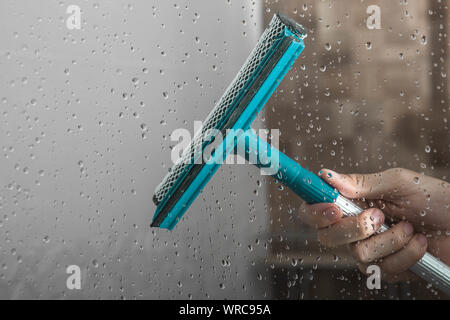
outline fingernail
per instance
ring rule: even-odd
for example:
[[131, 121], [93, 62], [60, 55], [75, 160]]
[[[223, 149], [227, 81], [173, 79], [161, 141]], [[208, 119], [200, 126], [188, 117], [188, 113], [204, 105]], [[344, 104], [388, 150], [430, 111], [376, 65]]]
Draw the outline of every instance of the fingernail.
[[425, 236], [421, 234], [417, 237], [418, 242], [423, 248], [426, 244], [427, 246], [427, 240]]
[[337, 173], [331, 170], [327, 170], [328, 172], [326, 174], [326, 178], [332, 179], [330, 178], [336, 178], [336, 179], [340, 178], [340, 175]]
[[337, 220], [338, 216], [338, 215], [335, 209], [328, 209], [324, 212], [324, 216], [330, 221], [334, 221]]
[[372, 218], [371, 219], [375, 225], [380, 226], [383, 222], [383, 217], [384, 219], [382, 212], [379, 210], [373, 210], [373, 211], [370, 218]]
[[413, 226], [409, 223], [404, 222], [402, 228], [403, 226], [403, 230], [405, 234], [405, 235], [409, 236], [410, 235], [413, 233]]

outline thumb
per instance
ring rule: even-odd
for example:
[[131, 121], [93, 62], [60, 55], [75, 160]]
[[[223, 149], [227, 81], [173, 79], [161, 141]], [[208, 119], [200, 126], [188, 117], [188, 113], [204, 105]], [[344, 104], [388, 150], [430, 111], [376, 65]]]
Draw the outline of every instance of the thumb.
[[386, 174], [386, 172], [382, 172], [370, 174], [340, 174], [328, 169], [324, 169], [319, 172], [319, 176], [329, 184], [340, 192], [344, 196], [350, 198], [357, 198], [380, 199], [386, 194], [390, 193], [394, 187], [391, 175]]

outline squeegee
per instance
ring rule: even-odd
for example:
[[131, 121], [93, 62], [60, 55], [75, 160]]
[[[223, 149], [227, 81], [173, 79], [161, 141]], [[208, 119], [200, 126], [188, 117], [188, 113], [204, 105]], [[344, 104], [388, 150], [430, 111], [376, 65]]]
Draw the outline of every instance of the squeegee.
[[[246, 159], [253, 158], [258, 159], [254, 164], [262, 169], [276, 157], [276, 166], [272, 176], [285, 185], [309, 204], [325, 202], [334, 203], [340, 207], [346, 216], [359, 215], [363, 210], [353, 202], [340, 195], [338, 191], [329, 185], [318, 176], [302, 167], [296, 162], [257, 136], [249, 127], [305, 47], [303, 39], [307, 36], [305, 28], [293, 20], [281, 14], [276, 14], [260, 38], [256, 46], [234, 79], [208, 116], [190, 144], [184, 151], [182, 155], [155, 190], [153, 200], [157, 207], [151, 226], [172, 230], [201, 191], [230, 153], [236, 150]], [[450, 295], [450, 269], [446, 264], [427, 252], [410, 270]], [[199, 161], [207, 148], [211, 154], [207, 161]], [[388, 226], [384, 225], [380, 228], [380, 232], [388, 230]], [[225, 139], [217, 139], [220, 133]], [[226, 137], [232, 131], [233, 137]]]

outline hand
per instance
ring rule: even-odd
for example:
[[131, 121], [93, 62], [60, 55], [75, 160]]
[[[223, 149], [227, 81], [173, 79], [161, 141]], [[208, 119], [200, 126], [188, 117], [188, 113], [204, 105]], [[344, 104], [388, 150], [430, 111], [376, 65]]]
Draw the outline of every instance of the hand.
[[[327, 246], [335, 246], [348, 244], [354, 257], [358, 262], [360, 270], [364, 273], [368, 265], [376, 263], [381, 268], [384, 280], [393, 282], [407, 280], [415, 277], [407, 270], [419, 260], [427, 250], [447, 264], [450, 264], [450, 238], [447, 233], [450, 228], [450, 184], [441, 180], [416, 173], [406, 169], [396, 168], [373, 174], [339, 174], [326, 169], [320, 171], [319, 176], [339, 191], [341, 195], [351, 199], [359, 199], [355, 202], [362, 207], [367, 209], [358, 216], [354, 217], [344, 217], [339, 207], [332, 203], [304, 204], [300, 209], [300, 218], [307, 224], [317, 229], [319, 242]], [[395, 223], [388, 231], [375, 234], [384, 222]]]

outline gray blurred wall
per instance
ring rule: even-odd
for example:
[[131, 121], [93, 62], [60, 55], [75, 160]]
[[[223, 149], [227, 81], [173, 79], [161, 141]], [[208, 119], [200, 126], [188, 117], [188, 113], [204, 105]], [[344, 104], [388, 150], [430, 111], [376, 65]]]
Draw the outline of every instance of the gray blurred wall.
[[[0, 298], [260, 298], [271, 297], [268, 270], [259, 270], [259, 264], [267, 254], [266, 226], [268, 217], [264, 185], [258, 171], [248, 165], [223, 166], [173, 232], [149, 228], [155, 208], [151, 198], [154, 189], [170, 167], [170, 133], [177, 128], [186, 128], [193, 132], [193, 121], [204, 119], [249, 54], [262, 31], [260, 2], [215, 0], [211, 1], [59, 1], [5, 0], [0, 3]], [[82, 269], [82, 290], [66, 289], [66, 266], [75, 264]], [[82, 23], [80, 30], [66, 28], [66, 8], [72, 4], [80, 6]]]

